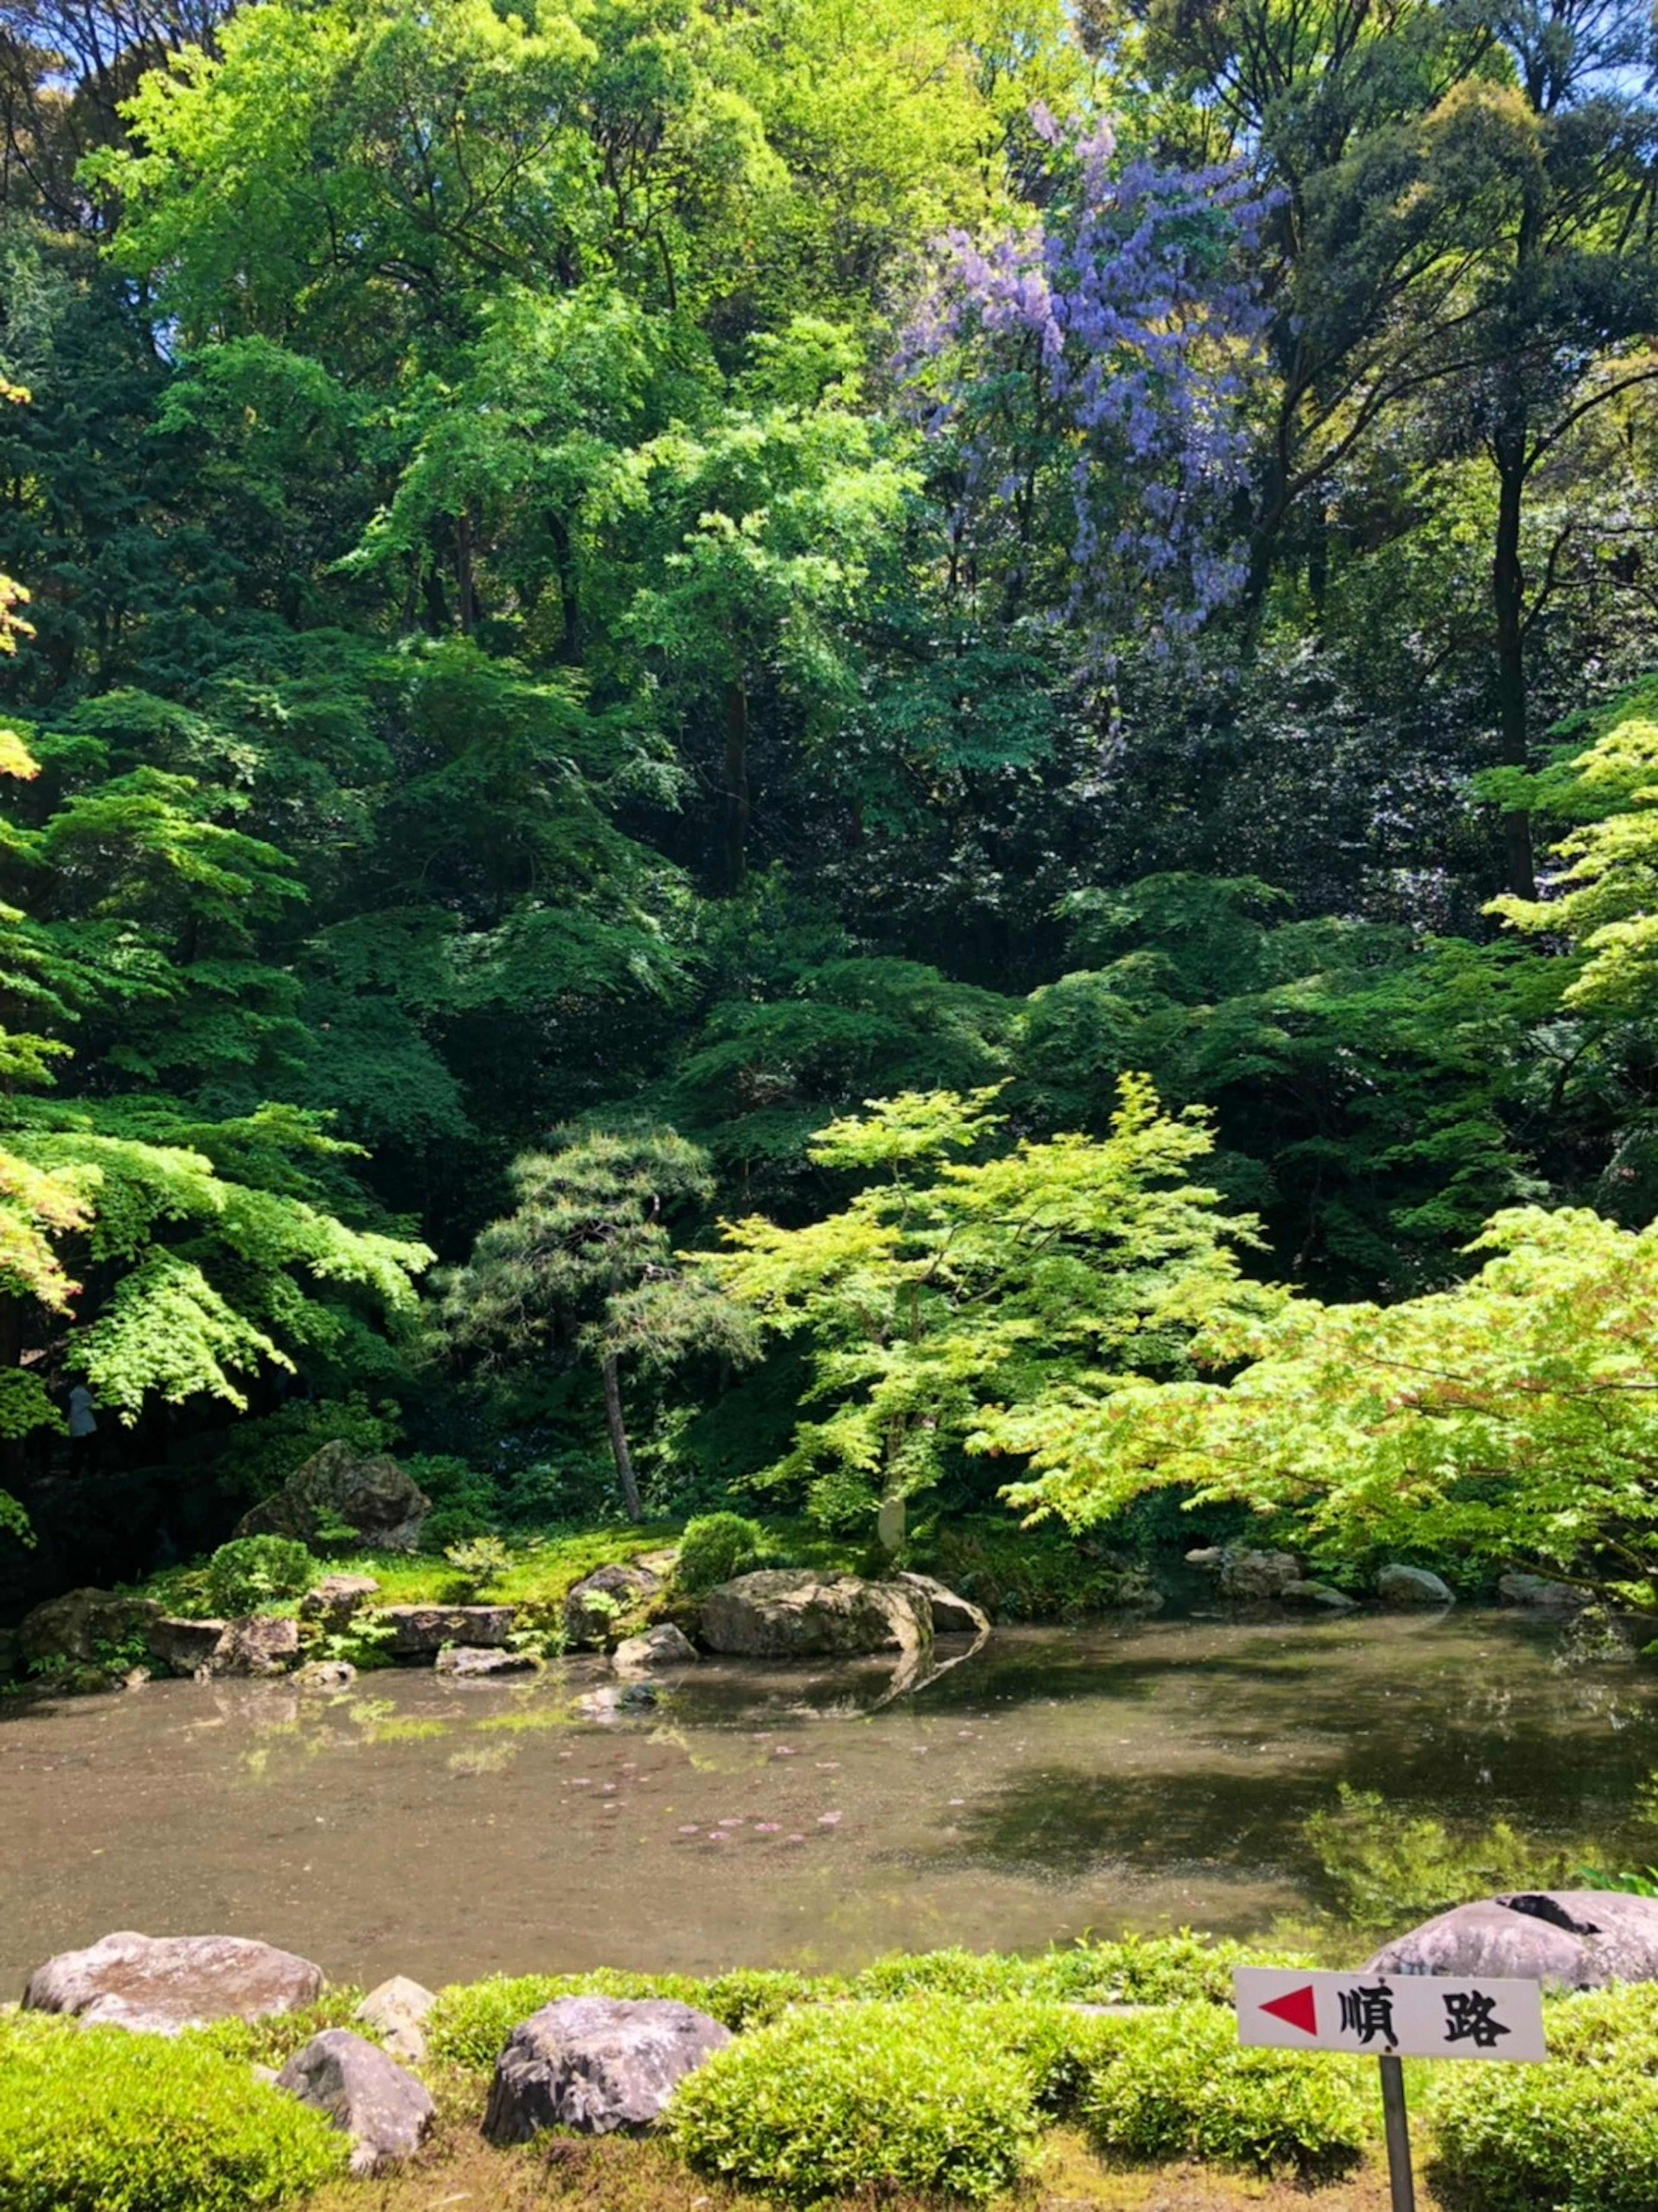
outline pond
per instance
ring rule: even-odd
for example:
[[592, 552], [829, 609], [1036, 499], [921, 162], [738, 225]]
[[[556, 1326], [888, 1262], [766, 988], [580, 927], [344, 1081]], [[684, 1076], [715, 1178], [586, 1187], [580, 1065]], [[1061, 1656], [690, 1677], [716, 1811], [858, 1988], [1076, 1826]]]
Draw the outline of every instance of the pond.
[[446, 1683], [428, 1672], [367, 1674], [344, 1694], [300, 1697], [287, 1684], [162, 1682], [118, 1697], [0, 1707], [0, 1993], [48, 1954], [119, 1929], [254, 1934], [315, 1957], [334, 1979], [368, 1982], [400, 1971], [432, 1984], [499, 1971], [576, 1971], [599, 1965], [701, 1972], [741, 1964], [848, 1969], [895, 1948], [1035, 1948], [1067, 1936], [1189, 1924], [1245, 1936], [1321, 1900], [1321, 1870], [1302, 1826], [1346, 1783], [1383, 1790], [1395, 1811], [1515, 1823], [1625, 1863], [1642, 1846], [1631, 1802], [1658, 1761], [1658, 1693], [1642, 1669], [1556, 1664], [1553, 1632], [1508, 1614], [1253, 1623], [1204, 1618], [1000, 1632], [987, 1649], [916, 1696], [878, 1707], [881, 1675], [707, 1662], [647, 1716], [602, 1725], [572, 1717], [572, 1698], [599, 1679], [598, 1662], [573, 1662], [525, 1685]]

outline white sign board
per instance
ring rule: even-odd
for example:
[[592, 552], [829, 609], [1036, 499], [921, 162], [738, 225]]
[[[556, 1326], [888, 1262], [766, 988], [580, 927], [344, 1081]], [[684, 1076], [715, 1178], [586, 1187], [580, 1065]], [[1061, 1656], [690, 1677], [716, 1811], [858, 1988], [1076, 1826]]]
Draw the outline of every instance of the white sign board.
[[1511, 1979], [1244, 1968], [1233, 1972], [1240, 2042], [1248, 2046], [1341, 2051], [1360, 2056], [1541, 2062], [1546, 2055], [1539, 1984]]

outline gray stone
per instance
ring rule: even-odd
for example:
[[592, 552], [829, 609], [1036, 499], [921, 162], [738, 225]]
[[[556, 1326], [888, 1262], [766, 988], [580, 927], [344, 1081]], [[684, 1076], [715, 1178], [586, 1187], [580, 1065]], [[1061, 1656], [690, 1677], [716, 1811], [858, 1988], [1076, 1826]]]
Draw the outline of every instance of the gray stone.
[[717, 1587], [704, 1599], [699, 1625], [702, 1642], [718, 1653], [762, 1657], [862, 1655], [895, 1649], [908, 1656], [932, 1644], [932, 1622], [930, 1605], [922, 1593], [900, 1583], [869, 1582], [850, 1575], [821, 1575], [810, 1570], [760, 1570]]
[[618, 1674], [628, 1675], [685, 1667], [697, 1663], [698, 1653], [682, 1632], [671, 1623], [660, 1623], [639, 1636], [624, 1640], [614, 1651], [612, 1662]]
[[136, 2031], [173, 2034], [188, 2027], [232, 2018], [252, 2021], [293, 2012], [315, 2002], [325, 1986], [322, 1970], [308, 1960], [258, 1941], [226, 1936], [153, 1937], [128, 1930], [110, 1934], [87, 1949], [57, 1955], [35, 1970], [22, 1999], [26, 2008], [76, 2016], [86, 2025], [113, 2025]]
[[662, 1580], [657, 1574], [638, 1564], [604, 1565], [574, 1585], [565, 1597], [563, 1616], [567, 1641], [579, 1646], [608, 1648], [637, 1621], [648, 1602], [660, 1592]]
[[605, 1724], [620, 1718], [649, 1711], [658, 1704], [658, 1689], [647, 1680], [634, 1680], [620, 1685], [607, 1685], [576, 1698], [574, 1707], [583, 1717]]
[[1248, 1601], [1268, 1601], [1281, 1598], [1286, 1590], [1303, 1579], [1299, 1560], [1285, 1552], [1228, 1548], [1224, 1551], [1218, 1571], [1220, 1593], [1230, 1598]]
[[1334, 1587], [1314, 1581], [1303, 1580], [1286, 1584], [1279, 1594], [1283, 1602], [1334, 1612], [1357, 1610], [1357, 1601]]
[[1217, 1546], [1208, 1546], [1190, 1549], [1184, 1556], [1186, 1565], [1202, 1571], [1218, 1572], [1226, 1556], [1223, 1547]]
[[1398, 1608], [1429, 1608], [1449, 1607], [1455, 1602], [1454, 1593], [1440, 1577], [1429, 1571], [1391, 1563], [1377, 1573], [1376, 1594], [1384, 1604]]
[[357, 1668], [349, 1662], [341, 1659], [311, 1662], [296, 1670], [292, 1679], [295, 1687], [313, 1692], [334, 1692], [348, 1688], [357, 1679]]
[[210, 1665], [228, 1625], [223, 1619], [192, 1620], [164, 1615], [150, 1624], [145, 1632], [152, 1656], [176, 1674], [192, 1676]]
[[541, 1662], [532, 1653], [458, 1644], [439, 1651], [434, 1664], [436, 1673], [462, 1679], [473, 1679], [538, 1670]]
[[209, 1671], [216, 1676], [267, 1676], [290, 1672], [297, 1660], [300, 1648], [298, 1622], [293, 1619], [256, 1616], [228, 1621], [208, 1662]]
[[416, 1550], [431, 1502], [392, 1458], [384, 1455], [361, 1455], [341, 1439], [328, 1443], [295, 1472], [277, 1492], [252, 1508], [236, 1526], [237, 1537], [273, 1533], [314, 1544], [321, 1528], [343, 1524], [355, 1529], [367, 1549], [408, 1553]]
[[278, 2075], [276, 2087], [322, 2113], [352, 2139], [351, 2172], [361, 2178], [382, 2173], [402, 2163], [419, 2149], [436, 2118], [430, 2094], [380, 2046], [344, 2028], [323, 2031], [289, 2059]]
[[1506, 1978], [1539, 1981], [1553, 1989], [1598, 1988], [1613, 1981], [1658, 1980], [1658, 1899], [1603, 1892], [1512, 1893], [1448, 1910], [1384, 1946], [1366, 1965], [1363, 1972]]
[[426, 2060], [428, 2044], [425, 2024], [436, 1999], [434, 1993], [410, 1978], [398, 1975], [386, 1979], [368, 1993], [353, 2015], [374, 2031], [386, 2051], [400, 2062], [418, 2066]]
[[64, 1657], [89, 1667], [106, 1664], [108, 1653], [140, 1638], [147, 1641], [150, 1626], [162, 1616], [162, 1607], [153, 1600], [122, 1595], [92, 1587], [70, 1590], [33, 1608], [20, 1623], [17, 1632], [19, 1646], [26, 1661], [34, 1663]]
[[380, 1618], [392, 1626], [392, 1656], [401, 1660], [434, 1660], [446, 1644], [496, 1650], [504, 1648], [513, 1625], [516, 1609], [509, 1605], [475, 1606], [393, 1605], [380, 1609]]
[[516, 2028], [497, 2062], [483, 2124], [484, 2136], [498, 2146], [523, 2142], [546, 2128], [563, 2126], [593, 2134], [647, 2129], [658, 2119], [680, 2080], [732, 2040], [730, 2032], [711, 2017], [688, 2006], [667, 2000], [623, 2001], [599, 1996], [574, 1996], [550, 2002]]
[[1498, 1578], [1498, 1593], [1505, 1601], [1519, 1606], [1559, 1613], [1576, 1613], [1592, 1603], [1591, 1594], [1560, 1582], [1526, 1573], [1509, 1572]]
[[348, 1629], [356, 1614], [370, 1603], [381, 1589], [379, 1582], [372, 1577], [335, 1572], [325, 1577], [301, 1597], [299, 1608], [301, 1618], [319, 1622], [325, 1631], [337, 1633]]
[[897, 1583], [920, 1594], [928, 1602], [934, 1634], [966, 1634], [977, 1638], [990, 1635], [992, 1626], [989, 1617], [979, 1606], [963, 1597], [933, 1577], [906, 1571], [896, 1577]]

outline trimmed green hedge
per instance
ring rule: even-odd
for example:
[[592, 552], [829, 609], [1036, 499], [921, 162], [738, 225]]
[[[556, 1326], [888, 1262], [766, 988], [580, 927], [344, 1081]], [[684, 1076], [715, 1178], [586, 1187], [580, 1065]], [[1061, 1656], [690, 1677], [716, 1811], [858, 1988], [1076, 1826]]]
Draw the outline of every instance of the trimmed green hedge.
[[71, 2021], [21, 2014], [0, 2016], [0, 2205], [7, 2212], [261, 2212], [306, 2196], [346, 2169], [349, 2143], [321, 2115], [251, 2079], [247, 2067], [191, 2037], [175, 2039], [107, 2028], [81, 2029]]
[[1336, 2175], [1355, 2166], [1373, 2131], [1373, 2087], [1360, 2062], [1242, 2047], [1230, 2010], [1200, 2003], [1110, 2021], [1104, 2057], [1091, 2067], [1080, 2096], [1081, 2114], [1090, 2136], [1102, 2150], [1139, 2160], [1160, 2160], [1187, 2157], [1263, 2171], [1289, 2167], [1308, 2180]]
[[1015, 2186], [1032, 2163], [1040, 2132], [1029, 2068], [1017, 2055], [987, 2039], [974, 2009], [938, 2001], [924, 2003], [850, 2002], [806, 2008], [745, 2036], [683, 2081], [666, 2116], [670, 2141], [696, 2170], [790, 2203], [810, 2203], [829, 2196], [905, 2189], [983, 2203]]
[[1543, 2065], [1445, 2067], [1437, 2070], [1430, 2109], [1436, 2149], [1430, 2172], [1437, 2194], [1462, 2212], [1650, 2212], [1658, 2203], [1658, 1986], [1639, 1983], [1566, 1999], [1547, 2008], [1550, 2062]]

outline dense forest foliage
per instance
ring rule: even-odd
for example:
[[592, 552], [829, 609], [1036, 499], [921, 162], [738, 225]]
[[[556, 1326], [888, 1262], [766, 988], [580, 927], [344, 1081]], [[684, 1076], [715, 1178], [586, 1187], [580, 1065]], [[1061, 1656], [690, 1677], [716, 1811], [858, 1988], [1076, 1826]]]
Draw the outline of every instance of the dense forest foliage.
[[39, 1492], [75, 1381], [94, 1391], [106, 1464], [209, 1453], [245, 1497], [334, 1434], [415, 1452], [447, 1536], [759, 1497], [848, 1530], [900, 1496], [919, 1514], [1020, 1495], [1095, 1522], [1168, 1480], [1296, 1510], [1321, 1466], [1325, 1534], [1648, 1567], [1658, 1452], [1649, 1370], [1658, 1308], [1658, 109], [1650, 9], [1628, 0], [18, 0], [0, 27], [0, 1504]]

